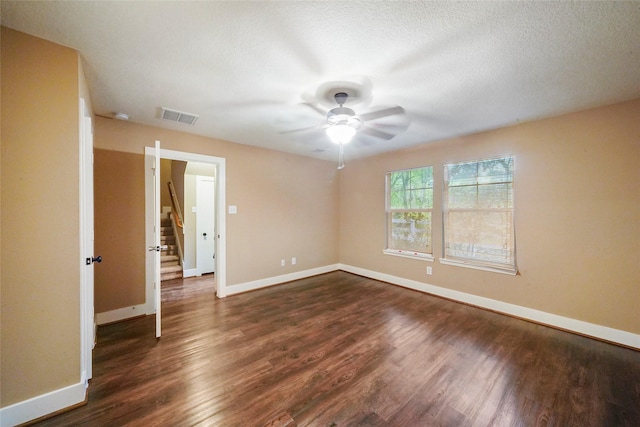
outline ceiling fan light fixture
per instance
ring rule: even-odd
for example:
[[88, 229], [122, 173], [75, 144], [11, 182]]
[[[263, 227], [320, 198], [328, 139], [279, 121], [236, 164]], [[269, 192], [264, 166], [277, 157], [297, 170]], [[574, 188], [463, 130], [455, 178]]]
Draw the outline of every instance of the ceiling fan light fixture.
[[357, 130], [349, 124], [335, 124], [337, 125], [330, 126], [326, 129], [326, 133], [333, 142], [339, 144], [345, 144], [351, 141]]

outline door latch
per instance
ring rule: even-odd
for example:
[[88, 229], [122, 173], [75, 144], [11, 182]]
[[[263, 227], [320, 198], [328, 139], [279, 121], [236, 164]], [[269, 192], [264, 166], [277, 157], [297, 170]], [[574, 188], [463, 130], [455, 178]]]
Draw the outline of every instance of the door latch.
[[86, 262], [85, 260], [86, 265], [90, 265], [93, 263], [100, 263], [102, 262], [102, 258], [101, 256], [97, 256], [97, 257], [86, 258]]

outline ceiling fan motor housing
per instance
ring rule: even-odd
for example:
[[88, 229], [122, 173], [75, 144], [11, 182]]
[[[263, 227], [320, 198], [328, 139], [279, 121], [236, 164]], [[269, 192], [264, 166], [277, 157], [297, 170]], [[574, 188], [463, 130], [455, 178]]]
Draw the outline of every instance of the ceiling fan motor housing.
[[336, 125], [348, 125], [357, 129], [361, 126], [361, 121], [356, 117], [356, 113], [351, 108], [345, 107], [337, 107], [330, 110], [327, 115], [327, 123], [333, 126]]
[[342, 107], [347, 101], [348, 97], [349, 97], [347, 93], [343, 92], [339, 92], [334, 95], [334, 97], [335, 101]]

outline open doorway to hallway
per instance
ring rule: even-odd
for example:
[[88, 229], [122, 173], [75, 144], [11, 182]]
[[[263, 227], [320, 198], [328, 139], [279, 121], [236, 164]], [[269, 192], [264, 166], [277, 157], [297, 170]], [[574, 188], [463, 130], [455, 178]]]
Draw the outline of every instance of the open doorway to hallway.
[[199, 276], [215, 272], [216, 228], [215, 214], [216, 210], [216, 164], [161, 158], [161, 205], [161, 244], [168, 246], [161, 256], [161, 282], [185, 277]]
[[214, 295], [216, 287], [216, 278], [214, 274], [207, 274], [199, 277], [181, 278], [163, 281], [161, 287], [161, 299], [162, 303], [181, 300], [205, 294], [209, 294]]
[[[158, 213], [162, 211], [161, 194], [161, 159], [177, 160], [187, 164], [192, 162], [213, 165], [215, 172], [215, 194], [213, 222], [214, 228], [215, 254], [215, 295], [220, 298], [226, 297], [226, 218], [225, 213], [226, 199], [225, 188], [226, 176], [225, 159], [206, 155], [168, 150], [160, 148], [160, 141], [156, 141], [155, 147], [145, 147], [145, 232], [148, 249], [146, 262], [145, 277], [146, 284], [145, 295], [147, 314], [156, 313], [156, 338], [160, 338], [162, 321], [161, 310], [161, 292], [162, 288], [160, 277], [161, 251], [166, 248], [160, 244], [160, 217]], [[186, 244], [184, 253], [186, 262]]]

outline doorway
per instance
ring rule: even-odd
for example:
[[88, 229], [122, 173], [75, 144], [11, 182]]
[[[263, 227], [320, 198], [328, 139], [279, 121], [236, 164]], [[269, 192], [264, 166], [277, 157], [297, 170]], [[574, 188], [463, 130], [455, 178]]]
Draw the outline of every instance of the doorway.
[[[160, 179], [154, 175], [157, 150], [159, 159], [177, 160], [187, 162], [193, 162], [214, 165], [216, 169], [216, 175], [214, 191], [214, 222], [215, 226], [214, 267], [216, 274], [216, 297], [221, 298], [226, 297], [226, 217], [225, 213], [226, 199], [226, 163], [224, 158], [185, 152], [176, 151], [150, 147], [145, 147], [145, 209], [146, 213], [145, 224], [146, 244], [144, 249], [155, 244], [156, 233], [154, 215], [161, 210], [160, 201], [155, 195]], [[156, 263], [154, 253], [147, 251], [146, 272], [145, 305], [147, 314], [152, 314], [158, 311], [160, 300], [159, 296], [160, 282], [156, 283]]]
[[180, 237], [183, 244], [183, 278], [192, 277], [216, 272], [215, 259], [215, 250], [217, 233], [216, 226], [216, 179], [217, 169], [216, 165], [193, 162], [183, 162], [171, 161], [172, 179], [181, 203], [184, 221], [183, 233]]

